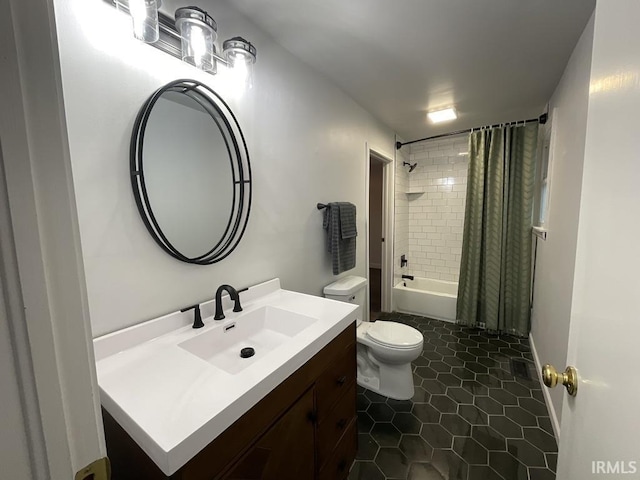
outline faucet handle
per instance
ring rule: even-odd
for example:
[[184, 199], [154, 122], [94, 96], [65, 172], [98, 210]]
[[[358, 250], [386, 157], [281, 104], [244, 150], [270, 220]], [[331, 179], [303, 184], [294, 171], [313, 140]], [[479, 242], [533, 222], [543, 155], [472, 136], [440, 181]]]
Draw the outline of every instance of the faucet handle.
[[240, 293], [244, 292], [249, 290], [249, 286], [244, 288], [236, 291], [236, 297], [233, 310], [235, 312], [239, 312], [244, 310], [241, 306], [240, 301]]
[[194, 305], [190, 306], [180, 310], [181, 312], [185, 312], [194, 309], [194, 322], [192, 328], [196, 329], [201, 328], [204, 326], [201, 315], [200, 307], [199, 303]]
[[249, 290], [249, 286], [244, 288], [236, 291], [236, 297], [234, 301], [234, 305], [233, 312], [239, 312], [244, 310], [241, 306], [240, 299], [240, 293], [244, 292], [248, 290]]

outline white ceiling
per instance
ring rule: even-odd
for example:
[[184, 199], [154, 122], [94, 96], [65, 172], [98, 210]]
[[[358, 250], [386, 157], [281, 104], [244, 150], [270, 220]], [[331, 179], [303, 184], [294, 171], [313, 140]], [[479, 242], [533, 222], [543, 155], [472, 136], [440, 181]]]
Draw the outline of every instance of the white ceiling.
[[[572, 51], [593, 10], [595, 0], [227, 0], [285, 48], [324, 74], [359, 103], [406, 140], [484, 125], [538, 117], [551, 96]], [[436, 126], [426, 122], [426, 111], [455, 104], [459, 114], [458, 120]]]

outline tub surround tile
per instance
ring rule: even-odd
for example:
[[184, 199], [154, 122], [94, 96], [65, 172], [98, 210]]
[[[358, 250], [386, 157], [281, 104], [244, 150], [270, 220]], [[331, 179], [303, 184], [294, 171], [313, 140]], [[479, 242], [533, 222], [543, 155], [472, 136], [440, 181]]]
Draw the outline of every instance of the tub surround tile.
[[410, 401], [393, 400], [358, 387], [358, 402], [359, 452], [348, 479], [385, 480], [412, 479], [441, 480], [554, 480], [557, 461], [557, 447], [539, 383], [513, 376], [510, 369], [510, 358], [531, 359], [527, 340], [508, 336], [497, 336], [449, 323], [406, 314], [383, 313], [380, 319], [398, 321], [419, 329], [425, 337], [424, 352], [414, 366], [415, 395]]
[[[400, 160], [396, 171], [396, 244], [401, 246], [401, 252], [407, 255], [410, 264], [400, 271], [398, 255], [396, 271], [398, 277], [403, 273], [428, 278], [458, 282], [461, 255], [468, 163], [468, 156], [459, 154], [468, 150], [468, 135], [459, 136], [412, 145], [411, 149], [401, 149], [401, 160], [417, 164], [416, 169], [409, 174]], [[404, 192], [418, 192], [410, 194]]]
[[410, 158], [410, 150], [408, 148], [395, 151], [397, 156], [395, 171], [395, 194], [394, 203], [395, 217], [394, 258], [394, 285], [399, 282], [402, 274], [411, 274], [409, 266], [401, 268], [400, 265], [401, 255], [409, 255], [409, 200], [406, 192], [409, 187], [409, 178], [408, 169], [403, 166], [403, 162], [409, 162]]

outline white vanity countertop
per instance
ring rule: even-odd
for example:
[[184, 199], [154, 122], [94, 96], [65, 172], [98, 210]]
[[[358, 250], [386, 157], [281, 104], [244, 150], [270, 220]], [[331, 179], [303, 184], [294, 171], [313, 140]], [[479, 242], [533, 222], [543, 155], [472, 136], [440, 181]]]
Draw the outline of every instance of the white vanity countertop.
[[[94, 339], [98, 379], [103, 407], [138, 444], [167, 476], [174, 473], [278, 385], [310, 359], [356, 319], [358, 306], [280, 289], [280, 281], [276, 279], [256, 286], [241, 294], [243, 312], [232, 313], [230, 299], [223, 297], [226, 318], [222, 321], [213, 321], [213, 301], [201, 305], [204, 328], [192, 329], [193, 311], [182, 313], [178, 312]], [[221, 328], [234, 322], [242, 315], [268, 305], [315, 318], [315, 322], [292, 338], [237, 374], [230, 374], [178, 346], [182, 342], [215, 328]]]

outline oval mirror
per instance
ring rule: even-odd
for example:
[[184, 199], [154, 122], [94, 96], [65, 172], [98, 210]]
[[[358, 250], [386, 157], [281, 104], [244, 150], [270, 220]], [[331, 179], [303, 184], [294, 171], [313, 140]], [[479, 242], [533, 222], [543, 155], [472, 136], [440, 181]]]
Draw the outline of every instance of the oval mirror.
[[132, 186], [139, 212], [146, 227], [160, 247], [175, 258], [188, 263], [211, 264], [222, 260], [234, 250], [244, 233], [249, 216], [251, 201], [251, 169], [245, 139], [234, 115], [223, 99], [207, 86], [194, 80], [178, 80], [165, 85], [153, 94], [143, 106], [135, 122], [131, 145], [130, 165]]

